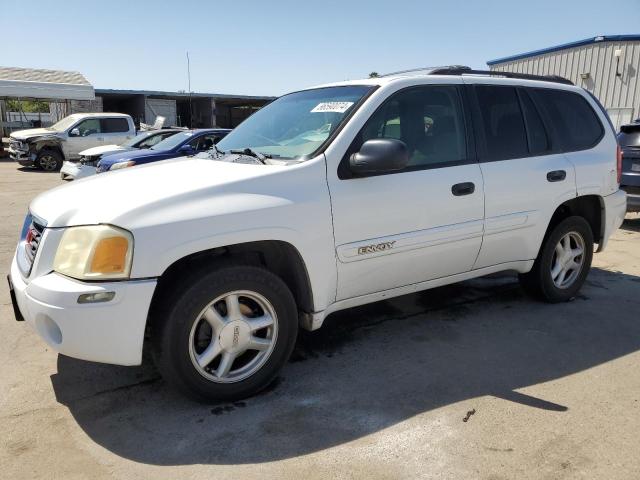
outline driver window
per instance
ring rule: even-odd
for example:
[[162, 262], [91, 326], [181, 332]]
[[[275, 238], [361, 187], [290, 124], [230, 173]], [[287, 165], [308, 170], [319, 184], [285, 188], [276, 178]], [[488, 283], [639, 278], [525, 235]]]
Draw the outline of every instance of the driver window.
[[78, 135], [83, 137], [94, 134], [101, 133], [100, 123], [100, 119], [86, 119], [78, 124], [75, 128], [79, 130], [80, 135]]
[[397, 93], [390, 97], [371, 117], [360, 132], [359, 145], [373, 138], [391, 138], [401, 140], [407, 145], [410, 157], [408, 168], [418, 168], [462, 161], [467, 160], [464, 122], [461, 103], [456, 86], [426, 86], [408, 89]]
[[195, 151], [202, 152], [211, 149], [216, 142], [216, 137], [213, 135], [206, 135], [193, 140], [190, 144]]

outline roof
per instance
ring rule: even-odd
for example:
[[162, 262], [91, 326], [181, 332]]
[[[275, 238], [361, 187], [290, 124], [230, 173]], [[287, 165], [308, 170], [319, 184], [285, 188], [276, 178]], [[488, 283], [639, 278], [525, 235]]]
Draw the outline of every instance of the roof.
[[128, 118], [130, 116], [127, 114], [111, 112], [94, 112], [92, 113], [75, 113], [68, 116], [81, 117], [124, 117]]
[[[99, 95], [107, 94], [122, 95], [142, 95], [154, 97], [175, 97], [188, 98], [190, 93], [186, 92], [158, 91], [150, 90], [141, 90], [119, 89], [96, 89], [95, 92]], [[219, 99], [257, 100], [264, 101], [271, 101], [278, 97], [272, 96], [237, 95], [235, 94], [206, 93], [200, 93], [192, 92], [191, 95], [193, 98], [204, 97], [211, 97]]]
[[17, 98], [58, 99], [91, 100], [95, 98], [93, 87], [81, 73], [73, 71], [66, 71], [12, 67], [0, 67], [0, 97]]
[[486, 63], [490, 66], [545, 54], [567, 49], [574, 48], [591, 44], [605, 42], [640, 41], [640, 34], [630, 34], [626, 35], [598, 36], [554, 46], [532, 51], [514, 55], [487, 61]]

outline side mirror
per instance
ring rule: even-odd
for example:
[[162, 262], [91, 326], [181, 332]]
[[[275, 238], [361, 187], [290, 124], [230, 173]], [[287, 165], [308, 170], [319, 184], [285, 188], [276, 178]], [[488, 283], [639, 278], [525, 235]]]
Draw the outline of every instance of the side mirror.
[[80, 130], [78, 128], [74, 128], [69, 132], [69, 136], [74, 136], [72, 137], [80, 136]]
[[395, 139], [372, 139], [365, 142], [362, 146], [359, 152], [352, 154], [349, 160], [349, 166], [352, 173], [356, 176], [363, 176], [387, 172], [402, 170], [407, 166], [409, 159], [409, 155], [407, 145], [402, 141]]
[[192, 154], [194, 153], [194, 149], [188, 144], [181, 146], [178, 150], [179, 153], [188, 154]]

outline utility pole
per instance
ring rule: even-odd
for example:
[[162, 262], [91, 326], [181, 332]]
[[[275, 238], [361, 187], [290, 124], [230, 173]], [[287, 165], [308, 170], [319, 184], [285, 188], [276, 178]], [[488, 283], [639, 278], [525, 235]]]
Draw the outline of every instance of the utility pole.
[[192, 96], [191, 87], [190, 66], [190, 62], [189, 53], [187, 50], [186, 54], [187, 58], [187, 65], [188, 81], [189, 103], [189, 112], [190, 118], [189, 127], [193, 129], [193, 119]]

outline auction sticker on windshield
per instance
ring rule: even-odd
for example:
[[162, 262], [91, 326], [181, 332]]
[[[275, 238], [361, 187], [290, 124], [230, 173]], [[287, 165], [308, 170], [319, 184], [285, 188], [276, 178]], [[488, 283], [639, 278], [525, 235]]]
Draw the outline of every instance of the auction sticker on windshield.
[[353, 102], [322, 102], [312, 109], [311, 112], [332, 112], [343, 113], [355, 103]]

